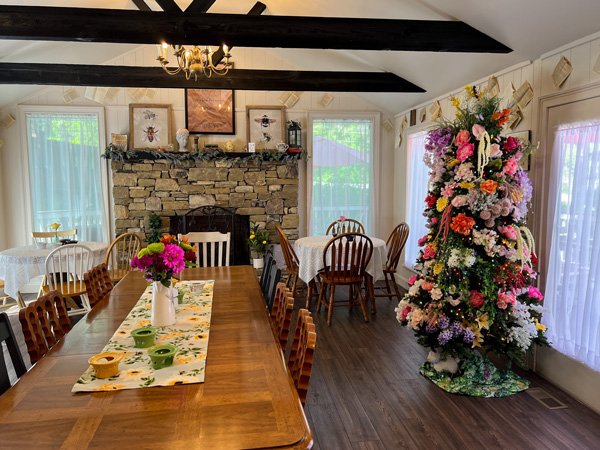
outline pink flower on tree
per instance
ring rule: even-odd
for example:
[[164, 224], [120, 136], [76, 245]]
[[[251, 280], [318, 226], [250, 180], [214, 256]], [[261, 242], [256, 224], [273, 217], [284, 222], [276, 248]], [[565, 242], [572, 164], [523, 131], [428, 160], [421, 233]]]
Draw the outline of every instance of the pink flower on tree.
[[515, 229], [512, 225], [509, 225], [505, 226], [500, 226], [498, 227], [498, 231], [503, 234], [510, 239], [515, 240], [516, 240], [517, 236], [517, 233]]
[[494, 143], [495, 144], [491, 144], [490, 149], [490, 157], [494, 158], [502, 156], [502, 150], [501, 152], [500, 147], [498, 144]]
[[541, 300], [544, 298], [540, 291], [536, 288], [532, 286], [529, 286], [528, 290], [528, 294], [530, 298], [535, 298], [539, 300]]
[[433, 283], [426, 281], [422, 284], [421, 288], [429, 292], [430, 291], [434, 288], [434, 287]]
[[426, 235], [424, 236], [418, 240], [418, 246], [422, 247], [423, 246], [424, 246], [428, 239], [429, 235]]
[[474, 153], [474, 144], [464, 144], [458, 149], [457, 154], [457, 158], [462, 162], [463, 162]]
[[402, 321], [406, 321], [407, 320], [407, 316], [410, 312], [412, 308], [409, 306], [407, 306], [402, 312]]
[[468, 143], [470, 140], [470, 135], [468, 131], [466, 130], [460, 130], [454, 140], [454, 144], [458, 147], [462, 146], [464, 144]]
[[472, 306], [477, 308], [483, 306], [484, 302], [484, 297], [482, 293], [474, 290], [469, 292], [471, 292], [471, 294], [469, 297], [469, 302], [470, 302]]
[[428, 246], [424, 249], [423, 254], [423, 258], [426, 259], [430, 259], [435, 257], [436, 251], [430, 246]]
[[510, 176], [514, 175], [518, 169], [518, 163], [516, 159], [512, 158], [511, 158], [506, 161], [506, 162], [502, 170], [503, 172], [504, 173]]
[[458, 208], [466, 204], [467, 202], [467, 197], [463, 195], [459, 195], [454, 198], [451, 203], [453, 204], [451, 205]]
[[479, 140], [480, 140], [483, 134], [486, 130], [485, 129], [482, 125], [476, 124], [472, 126], [472, 133], [478, 141]]
[[515, 294], [509, 292], [509, 293], [503, 292], [505, 293], [499, 293], [497, 303], [498, 307], [505, 310], [508, 305], [509, 304], [513, 305], [516, 304], [516, 298]]
[[408, 281], [408, 284], [412, 286], [415, 282], [417, 279], [417, 275], [414, 275], [410, 277]]
[[503, 149], [507, 151], [511, 151], [516, 149], [520, 147], [521, 145], [520, 141], [517, 139], [511, 136], [509, 136], [503, 146]]

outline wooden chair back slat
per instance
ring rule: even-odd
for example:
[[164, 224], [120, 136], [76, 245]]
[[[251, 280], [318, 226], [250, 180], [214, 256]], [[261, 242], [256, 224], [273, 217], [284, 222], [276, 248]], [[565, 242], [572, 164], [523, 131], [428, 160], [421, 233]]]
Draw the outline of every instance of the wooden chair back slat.
[[32, 363], [36, 362], [50, 350], [55, 344], [59, 340], [71, 329], [71, 325], [64, 302], [63, 296], [60, 291], [52, 291], [38, 299], [19, 311], [19, 320], [22, 326], [24, 336], [30, 358]]
[[185, 235], [178, 234], [178, 239], [187, 238], [190, 245], [197, 247], [196, 253], [198, 266], [203, 267], [230, 266], [230, 251], [231, 233], [209, 232], [191, 232]]
[[[325, 278], [334, 282], [347, 283], [361, 281], [371, 258], [373, 250], [372, 240], [363, 234], [353, 233], [347, 233], [335, 237], [328, 242], [324, 249], [323, 255], [323, 259]], [[331, 254], [331, 263], [328, 262], [328, 254]]]
[[[26, 371], [26, 367], [22, 357], [9, 319], [6, 313], [0, 313], [0, 342], [5, 342], [14, 369], [17, 376], [19, 379]], [[4, 352], [0, 350], [0, 395], [2, 395], [7, 389], [11, 387], [10, 379], [4, 357]]]
[[397, 268], [401, 255], [409, 234], [409, 226], [404, 222], [397, 225], [388, 238], [386, 245], [388, 252], [386, 264], [386, 268], [395, 272]]
[[55, 238], [76, 240], [77, 229], [72, 229], [70, 230], [55, 231], [43, 232], [30, 232], [35, 244], [36, 243], [50, 243], [54, 242]]
[[113, 284], [111, 280], [110, 273], [105, 263], [104, 263], [90, 269], [84, 276], [84, 280], [89, 303], [91, 308], [92, 308], [100, 301], [110, 294], [110, 293], [113, 288]]
[[105, 263], [109, 270], [111, 280], [115, 283], [119, 281], [131, 270], [131, 262], [134, 256], [138, 254], [142, 246], [141, 238], [135, 233], [126, 233], [117, 237], [111, 244], [107, 252], [105, 259]]
[[346, 219], [343, 221], [336, 221], [330, 224], [327, 230], [326, 235], [338, 235], [348, 233], [358, 233], [365, 234], [365, 229], [363, 225], [359, 221], [352, 219]]
[[273, 325], [275, 335], [279, 340], [281, 348], [285, 351], [291, 324], [291, 317], [294, 305], [294, 300], [290, 291], [285, 285], [284, 283], [278, 283], [271, 313], [271, 318]]
[[292, 377], [300, 398], [303, 405], [305, 404], [312, 369], [316, 339], [316, 333], [314, 323], [309, 311], [305, 309], [299, 309], [298, 318], [288, 364]]

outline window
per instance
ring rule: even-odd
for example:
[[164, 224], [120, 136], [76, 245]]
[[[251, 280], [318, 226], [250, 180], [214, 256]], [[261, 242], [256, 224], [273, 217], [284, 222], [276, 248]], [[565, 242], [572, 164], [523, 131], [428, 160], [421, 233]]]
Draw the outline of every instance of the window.
[[597, 291], [600, 284], [600, 196], [600, 123], [566, 126], [556, 132], [554, 154], [558, 159], [556, 178], [559, 184], [554, 210], [554, 223], [544, 306], [549, 311], [543, 315], [543, 321], [548, 327], [547, 337], [555, 349], [586, 364], [596, 370], [600, 370], [600, 342], [598, 331], [600, 320], [600, 303]]
[[411, 268], [415, 265], [419, 250], [418, 244], [418, 240], [429, 232], [426, 226], [426, 219], [423, 215], [425, 207], [424, 201], [427, 195], [428, 182], [429, 178], [429, 170], [424, 162], [425, 148], [426, 132], [420, 132], [409, 136], [407, 144], [407, 187], [406, 185], [408, 212], [407, 210], [408, 223], [410, 231], [405, 247], [405, 266]]
[[83, 241], [103, 241], [107, 221], [103, 216], [107, 208], [103, 208], [101, 170], [99, 120], [98, 114], [74, 114], [40, 113], [26, 113], [32, 220], [33, 231], [48, 231], [49, 224], [59, 221], [62, 230], [77, 228], [79, 239]]
[[309, 230], [313, 235], [325, 235], [328, 225], [343, 216], [357, 220], [364, 225], [367, 235], [373, 228], [373, 156], [375, 127], [373, 118], [322, 118], [314, 117], [311, 124], [312, 128], [312, 191]]

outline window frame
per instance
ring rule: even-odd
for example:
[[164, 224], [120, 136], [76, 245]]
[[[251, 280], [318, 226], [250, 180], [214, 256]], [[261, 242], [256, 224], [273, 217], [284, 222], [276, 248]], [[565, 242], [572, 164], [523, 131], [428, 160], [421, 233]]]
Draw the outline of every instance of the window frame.
[[[37, 113], [44, 114], [81, 114], [96, 115], [98, 120], [99, 159], [106, 146], [105, 111], [104, 107], [74, 106], [65, 107], [57, 106], [37, 106], [19, 106], [19, 115], [21, 126], [20, 134], [22, 167], [22, 188], [25, 202], [24, 209], [24, 215], [27, 241], [30, 241], [30, 235], [33, 229], [32, 195], [31, 191], [27, 121], [27, 114]], [[108, 160], [100, 159], [100, 173], [102, 190], [101, 194], [102, 198], [103, 217], [107, 218], [108, 226], [103, 228], [103, 241], [109, 243], [114, 232], [114, 223], [112, 211], [112, 196], [109, 188], [111, 179]]]

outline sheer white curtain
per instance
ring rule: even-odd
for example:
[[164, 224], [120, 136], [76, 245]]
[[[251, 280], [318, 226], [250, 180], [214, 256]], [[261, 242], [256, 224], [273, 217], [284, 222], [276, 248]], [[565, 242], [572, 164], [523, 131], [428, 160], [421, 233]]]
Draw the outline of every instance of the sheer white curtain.
[[426, 219], [423, 215], [429, 177], [429, 169], [424, 162], [426, 132], [420, 132], [409, 136], [407, 146], [407, 185], [406, 185], [408, 212], [407, 221], [410, 231], [405, 247], [405, 266], [412, 268], [415, 265], [419, 250], [418, 244], [418, 240], [422, 237], [427, 234]]
[[553, 179], [558, 183], [554, 214], [554, 222], [544, 306], [548, 309], [542, 320], [548, 327], [547, 335], [555, 349], [586, 364], [596, 370], [600, 370], [600, 299], [598, 292], [600, 285], [600, 156], [600, 123], [571, 126], [556, 132], [554, 153], [557, 157], [553, 166]]
[[50, 223], [59, 222], [62, 230], [77, 228], [79, 241], [103, 241], [103, 227], [107, 226], [106, 210], [103, 206], [102, 197], [101, 166], [98, 115], [88, 114], [27, 113], [27, 135], [33, 226], [34, 231], [46, 231]]
[[365, 226], [365, 230], [368, 235], [373, 227], [373, 148], [374, 128], [372, 119], [313, 118], [312, 125], [312, 208], [309, 215], [309, 233], [316, 235], [324, 235], [329, 225], [343, 216], [357, 220]]

